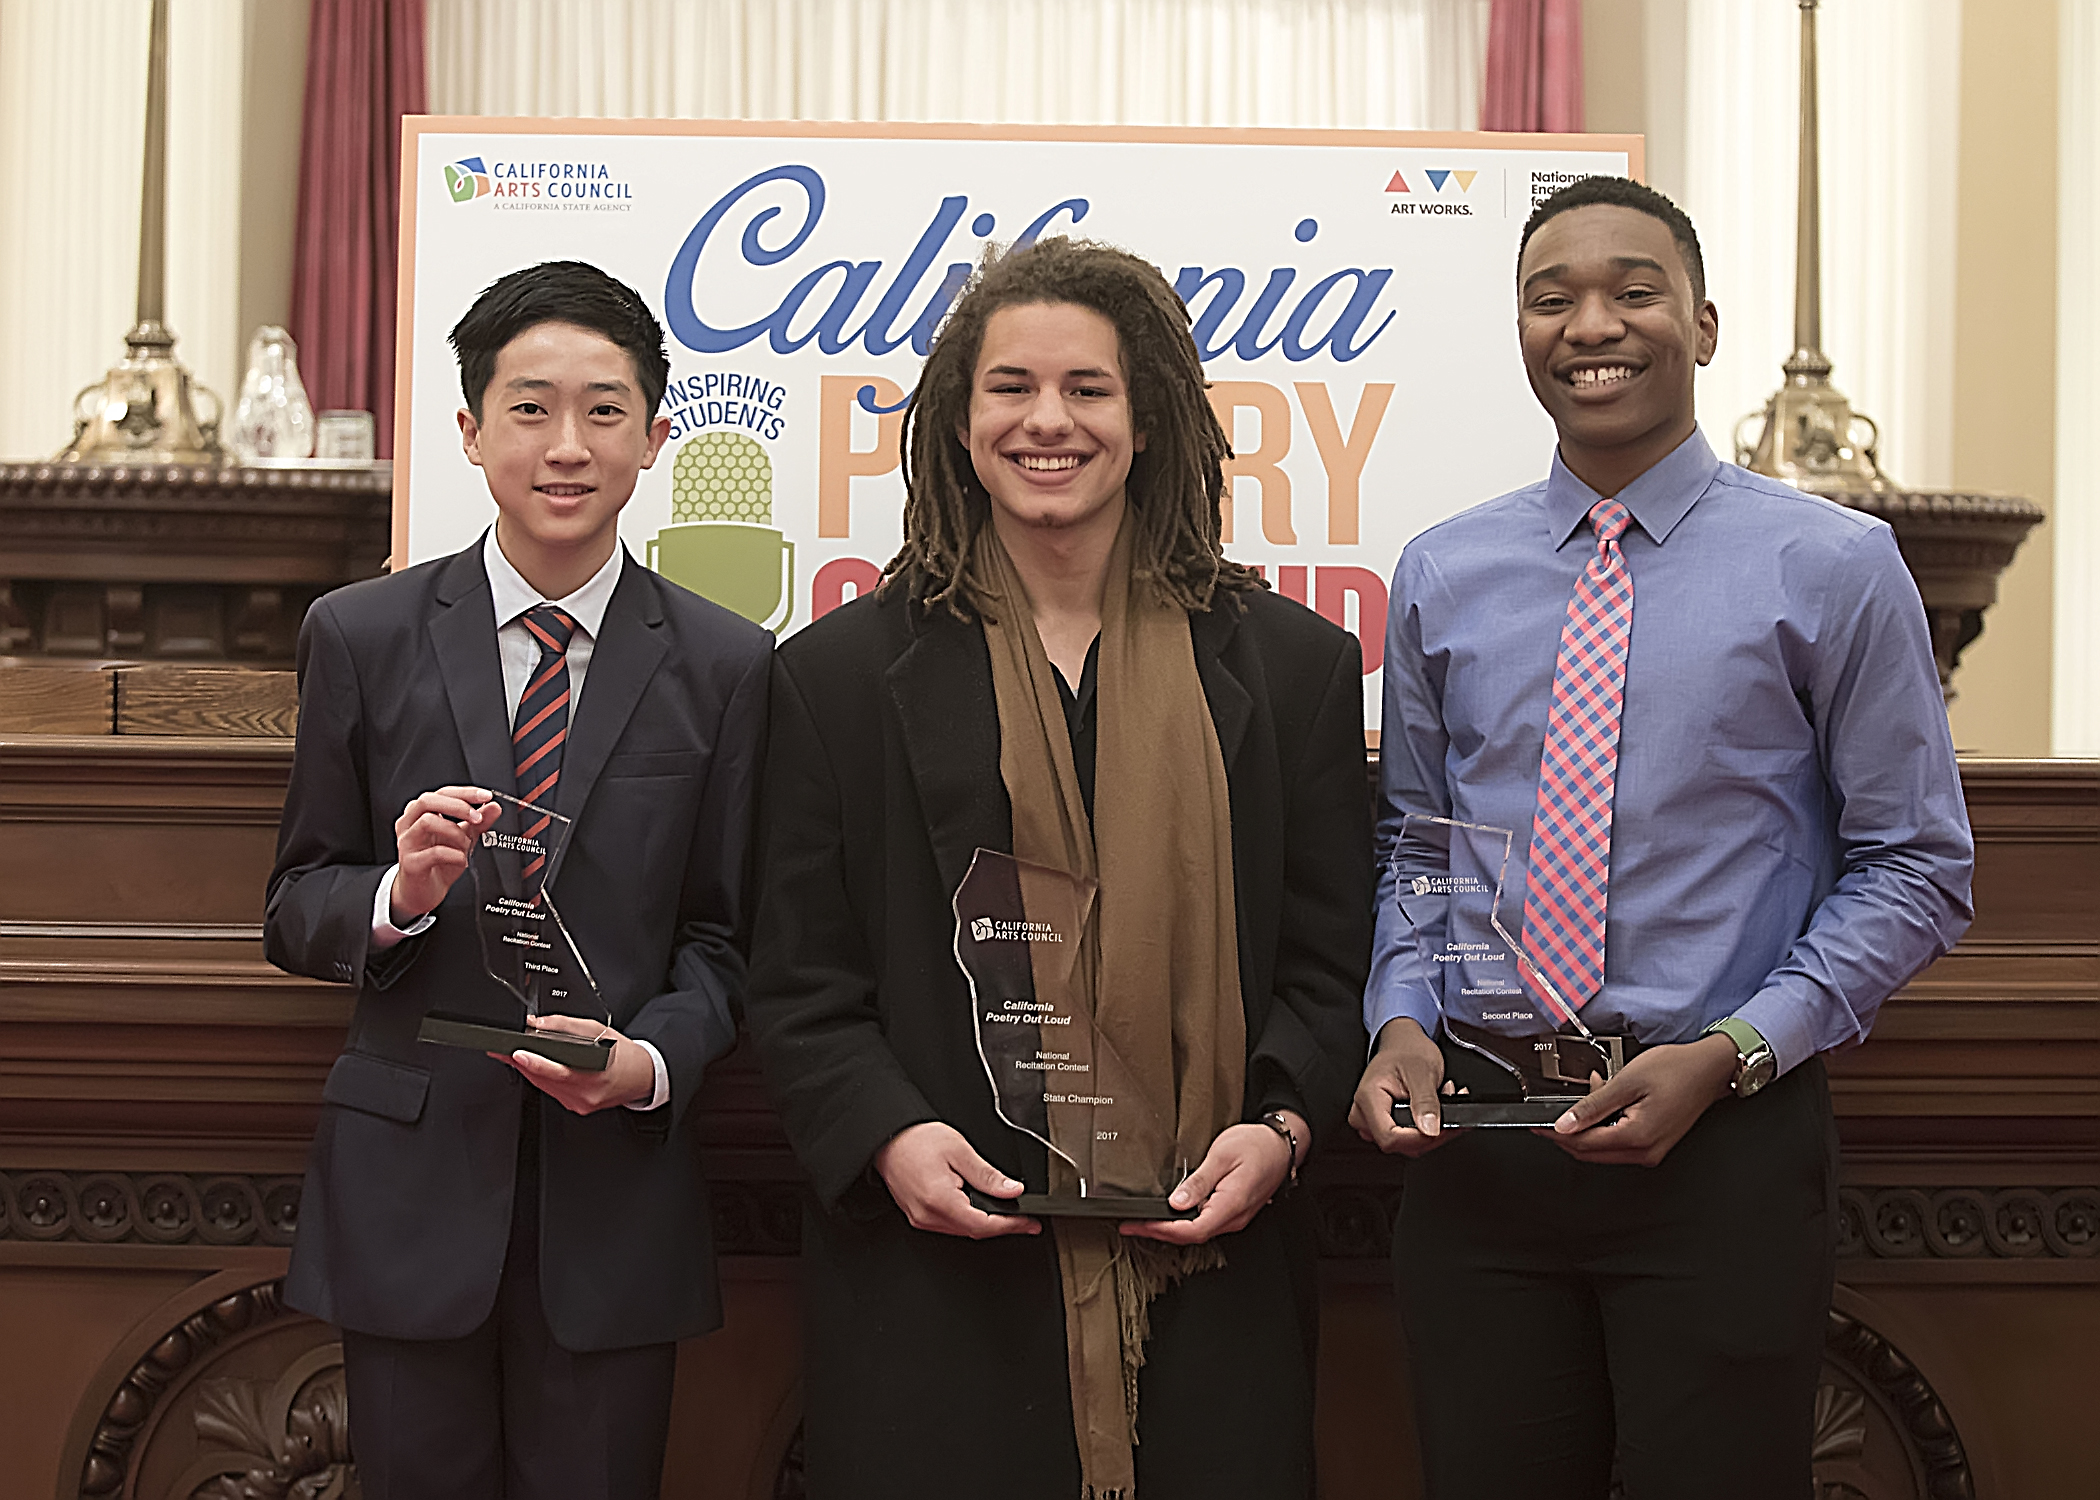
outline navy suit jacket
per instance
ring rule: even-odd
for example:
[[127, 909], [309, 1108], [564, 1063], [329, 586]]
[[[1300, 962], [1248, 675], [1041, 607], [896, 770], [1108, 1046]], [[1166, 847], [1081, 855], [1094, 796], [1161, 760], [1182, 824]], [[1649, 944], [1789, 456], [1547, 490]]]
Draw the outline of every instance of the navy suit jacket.
[[582, 1352], [666, 1342], [709, 1330], [721, 1321], [706, 1196], [687, 1113], [707, 1064], [731, 1048], [742, 1000], [751, 813], [763, 742], [772, 639], [764, 630], [626, 560], [603, 621], [566, 744], [557, 808], [577, 821], [549, 883], [618, 1029], [659, 1049], [671, 1082], [667, 1106], [574, 1116], [483, 1053], [417, 1041], [419, 1021], [432, 1008], [516, 1025], [520, 1006], [483, 968], [471, 874], [456, 881], [427, 932], [382, 952], [369, 947], [376, 888], [396, 856], [393, 825], [408, 800], [446, 783], [516, 791], [490, 588], [478, 544], [456, 555], [333, 592], [312, 605], [300, 632], [298, 741], [267, 901], [265, 952], [281, 968], [359, 989], [346, 1047], [327, 1079], [286, 1288], [290, 1305], [359, 1332], [395, 1338], [448, 1339], [474, 1330], [492, 1311], [511, 1226], [521, 1109], [540, 1111], [540, 1290], [549, 1326], [563, 1347]]

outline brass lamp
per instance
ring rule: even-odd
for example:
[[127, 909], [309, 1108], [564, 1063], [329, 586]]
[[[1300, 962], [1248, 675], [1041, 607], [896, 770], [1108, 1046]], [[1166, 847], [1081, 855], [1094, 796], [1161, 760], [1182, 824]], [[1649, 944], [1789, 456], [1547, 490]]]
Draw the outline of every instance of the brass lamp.
[[[152, 0], [136, 324], [126, 337], [127, 354], [102, 380], [80, 391], [74, 401], [75, 434], [57, 461], [106, 465], [221, 465], [227, 456], [217, 431], [224, 408], [217, 395], [196, 381], [173, 353], [175, 338], [164, 323], [165, 255], [167, 0]], [[199, 418], [196, 397], [210, 398], [211, 416]]]
[[[1983, 630], [1982, 614], [1997, 598], [1997, 581], [2028, 531], [2043, 519], [2042, 509], [2022, 497], [1906, 488], [1885, 475], [1878, 458], [1879, 428], [1830, 383], [1831, 362], [1820, 348], [1819, 182], [1815, 16], [1818, 0], [1797, 0], [1801, 14], [1800, 106], [1795, 347], [1783, 365], [1785, 382], [1760, 412], [1745, 416], [1734, 431], [1738, 464], [1889, 522], [1926, 606], [1943, 693], [1952, 702], [1951, 678], [1962, 652]], [[1762, 421], [1755, 441], [1746, 441], [1746, 428]]]

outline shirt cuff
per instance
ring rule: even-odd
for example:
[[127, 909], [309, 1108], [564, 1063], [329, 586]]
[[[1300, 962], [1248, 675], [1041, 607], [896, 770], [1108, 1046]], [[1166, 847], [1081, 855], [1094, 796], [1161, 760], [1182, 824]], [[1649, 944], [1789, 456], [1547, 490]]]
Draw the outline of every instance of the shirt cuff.
[[1732, 1014], [1753, 1027], [1773, 1050], [1778, 1077], [1817, 1053], [1816, 1040], [1812, 1023], [1799, 999], [1777, 988], [1767, 988], [1754, 995]]
[[1394, 985], [1387, 987], [1376, 987], [1365, 995], [1364, 1018], [1369, 1038], [1367, 1056], [1375, 1055], [1380, 1034], [1385, 1025], [1398, 1018], [1414, 1019], [1431, 1039], [1439, 1033], [1440, 1015], [1434, 1000], [1427, 994], [1404, 985]]
[[398, 863], [389, 867], [378, 887], [373, 906], [370, 947], [382, 951], [392, 948], [407, 938], [419, 936], [434, 924], [435, 912], [426, 913], [406, 929], [396, 927], [391, 920], [390, 904], [391, 894], [399, 868]]
[[650, 1098], [645, 1102], [629, 1102], [623, 1107], [639, 1112], [648, 1112], [661, 1108], [669, 1101], [670, 1091], [667, 1067], [659, 1049], [649, 1041], [638, 1039], [631, 1039], [648, 1053], [652, 1063], [654, 1075], [653, 1089]]

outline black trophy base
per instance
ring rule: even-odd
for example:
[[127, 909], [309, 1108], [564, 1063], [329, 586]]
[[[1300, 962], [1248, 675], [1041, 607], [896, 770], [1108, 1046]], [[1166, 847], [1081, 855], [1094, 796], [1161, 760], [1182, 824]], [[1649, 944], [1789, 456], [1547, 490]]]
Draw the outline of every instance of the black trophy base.
[[420, 1041], [495, 1053], [530, 1052], [578, 1071], [601, 1072], [607, 1068], [616, 1041], [612, 1037], [584, 1038], [556, 1033], [510, 1028], [432, 1014], [423, 1019], [417, 1036]]
[[1025, 1193], [1014, 1199], [998, 1198], [971, 1187], [965, 1190], [972, 1204], [984, 1213], [1003, 1216], [1105, 1219], [1123, 1221], [1184, 1221], [1196, 1218], [1201, 1208], [1173, 1209], [1164, 1197], [1121, 1196], [1107, 1195], [1081, 1198]]
[[[1461, 1097], [1448, 1097], [1441, 1101], [1438, 1111], [1440, 1128], [1549, 1128], [1584, 1095], [1541, 1096], [1518, 1100], [1471, 1100]], [[1393, 1122], [1401, 1128], [1414, 1129], [1413, 1116], [1406, 1101], [1395, 1102], [1392, 1111]]]

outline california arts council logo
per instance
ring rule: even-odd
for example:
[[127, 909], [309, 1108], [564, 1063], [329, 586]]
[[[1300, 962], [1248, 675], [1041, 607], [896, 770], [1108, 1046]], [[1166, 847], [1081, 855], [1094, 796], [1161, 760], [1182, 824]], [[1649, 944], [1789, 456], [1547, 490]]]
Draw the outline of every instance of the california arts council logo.
[[441, 168], [450, 199], [456, 203], [468, 202], [491, 193], [492, 187], [483, 159], [477, 156], [464, 159]]

